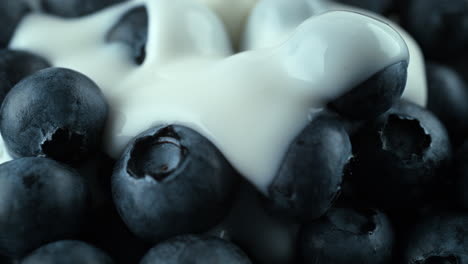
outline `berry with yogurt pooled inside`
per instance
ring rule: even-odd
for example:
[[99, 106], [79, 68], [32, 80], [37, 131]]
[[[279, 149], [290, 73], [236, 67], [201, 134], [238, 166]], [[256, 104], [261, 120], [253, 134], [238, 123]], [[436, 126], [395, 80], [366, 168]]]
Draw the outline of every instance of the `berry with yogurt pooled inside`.
[[239, 177], [237, 173], [213, 144], [195, 131], [182, 126], [172, 125], [155, 127], [141, 134], [131, 141], [117, 163], [112, 178], [112, 189], [114, 201], [119, 213], [131, 231], [142, 239], [151, 242], [158, 242], [176, 235], [206, 231], [218, 223], [227, 215], [232, 204]]
[[41, 4], [42, 9], [47, 13], [63, 17], [78, 17], [90, 14], [98, 11], [109, 6], [121, 2], [128, 0], [65, 0], [67, 1], [59, 0], [39, 0]]
[[197, 235], [183, 235], [168, 240], [155, 246], [145, 255], [140, 264], [181, 264], [185, 263], [196, 264], [214, 263], [233, 264], [251, 264], [251, 262], [243, 252], [235, 245], [225, 240], [218, 238], [209, 236]]
[[291, 144], [287, 152], [279, 170], [268, 189], [268, 195], [272, 202], [274, 208], [292, 216], [302, 221], [318, 218], [330, 208], [340, 192], [344, 169], [352, 155], [350, 139], [339, 117], [326, 112], [322, 112], [311, 116], [312, 120]]
[[5, 49], [0, 51], [0, 104], [2, 103], [4, 98], [11, 88], [24, 78], [42, 69], [50, 67], [50, 65], [45, 59], [38, 56], [28, 52]]
[[353, 177], [361, 195], [378, 206], [396, 208], [411, 208], [431, 198], [432, 194], [440, 188], [441, 178], [445, 173], [437, 171], [443, 168], [451, 157], [451, 145], [446, 130], [439, 120], [429, 111], [412, 103], [401, 101], [384, 114], [372, 121], [367, 123], [357, 134], [353, 144], [355, 151], [356, 161], [353, 166]]
[[29, 157], [14, 160], [0, 165], [0, 184], [1, 188], [0, 197], [0, 254], [15, 257], [20, 257], [34, 249], [46, 243], [76, 235], [84, 221], [88, 203], [88, 188], [83, 178], [73, 170], [60, 164], [55, 161], [44, 158]]
[[80, 241], [68, 240], [62, 240], [46, 244], [30, 253], [30, 254], [21, 260], [21, 264], [93, 264], [113, 264], [112, 259], [105, 253], [96, 247]]
[[99, 148], [103, 129], [106, 122], [108, 111], [107, 103], [98, 86], [91, 80], [82, 74], [72, 70], [63, 68], [49, 68], [37, 72], [21, 81], [7, 94], [2, 105], [0, 117], [0, 129], [9, 153], [16, 157], [35, 156], [43, 156], [69, 163], [74, 163], [84, 159], [90, 153]]
[[139, 7], [131, 10], [121, 17], [119, 21], [108, 33], [106, 37], [108, 42], [120, 42], [126, 45], [131, 49], [134, 62], [138, 64], [142, 64], [145, 58], [146, 54], [146, 50], [145, 46], [147, 41], [148, 27], [148, 16], [147, 11], [145, 7]]
[[398, 263], [411, 264], [431, 264], [435, 263], [454, 264], [464, 264], [468, 263], [468, 215], [465, 213], [444, 213], [446, 214], [430, 216], [416, 224], [410, 234], [404, 254], [404, 260]]
[[15, 31], [16, 27], [19, 23], [23, 17], [25, 15], [29, 12], [29, 8], [28, 4], [26, 0], [4, 0], [0, 2], [0, 49], [6, 48], [9, 42]]
[[369, 264], [387, 264], [392, 263], [392, 253], [394, 241], [394, 234], [389, 219], [381, 212], [377, 210], [369, 209], [333, 208], [322, 218], [316, 221], [305, 224], [300, 231], [300, 243], [299, 247], [301, 263], [308, 264], [322, 263], [333, 264], [346, 264], [350, 263]]

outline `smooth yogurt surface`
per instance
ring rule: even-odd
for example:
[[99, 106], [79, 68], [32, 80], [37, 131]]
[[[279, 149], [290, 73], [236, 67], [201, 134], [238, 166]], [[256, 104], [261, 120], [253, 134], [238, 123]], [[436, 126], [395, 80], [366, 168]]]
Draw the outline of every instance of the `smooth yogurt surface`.
[[[326, 13], [303, 20], [283, 42], [269, 47], [233, 54], [230, 38], [220, 18], [210, 8], [198, 2], [213, 2], [206, 0], [133, 0], [101, 11], [86, 17], [75, 19], [64, 19], [41, 14], [31, 14], [22, 21], [9, 48], [27, 50], [47, 58], [54, 66], [71, 68], [87, 75], [99, 85], [109, 102], [111, 113], [106, 131], [106, 151], [116, 159], [131, 138], [151, 127], [160, 124], [181, 124], [191, 127], [208, 138], [219, 148], [234, 167], [260, 190], [266, 192], [291, 141], [308, 123], [312, 113], [321, 109], [330, 101], [342, 95], [358, 84], [389, 65], [409, 59], [408, 49], [402, 37], [389, 25], [356, 13], [339, 11]], [[145, 4], [149, 17], [148, 38], [145, 62], [141, 65], [135, 65], [126, 46], [117, 43], [111, 44], [105, 42], [106, 34], [122, 15], [133, 8]], [[249, 8], [239, 8], [241, 16]]]
[[389, 25], [397, 31], [405, 41], [408, 47], [410, 58], [408, 68], [408, 73], [406, 86], [402, 97], [421, 106], [426, 106], [427, 102], [427, 89], [424, 59], [421, 51], [415, 40], [403, 29], [399, 25], [388, 19], [375, 13], [362, 9], [346, 5], [329, 0], [260, 0], [251, 12], [241, 43], [241, 49], [245, 50], [260, 49], [273, 47], [286, 41], [299, 25], [312, 16], [320, 15], [332, 11], [350, 11], [366, 15], [379, 20]]

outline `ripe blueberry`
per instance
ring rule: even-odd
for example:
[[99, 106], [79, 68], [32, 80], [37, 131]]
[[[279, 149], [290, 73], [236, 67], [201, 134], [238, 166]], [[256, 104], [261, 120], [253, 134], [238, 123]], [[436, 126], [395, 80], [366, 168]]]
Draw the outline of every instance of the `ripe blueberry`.
[[69, 0], [65, 1], [61, 0], [40, 0], [44, 11], [51, 14], [63, 17], [78, 17], [90, 14], [98, 11], [109, 6], [127, 0]]
[[173, 238], [155, 246], [145, 255], [140, 264], [177, 264], [184, 263], [199, 264], [212, 263], [235, 264], [250, 264], [251, 262], [239, 248], [233, 244], [219, 238], [207, 236], [186, 235]]
[[87, 263], [92, 264], [112, 264], [113, 262], [110, 257], [99, 249], [93, 246], [80, 241], [64, 240], [47, 244], [35, 250], [27, 256], [20, 262], [23, 264], [81, 264]]
[[357, 263], [364, 264], [378, 264], [391, 263], [392, 253], [394, 238], [393, 231], [389, 221], [382, 212], [371, 209], [360, 210], [347, 208], [333, 208], [323, 217], [315, 222], [311, 222], [305, 225], [300, 232], [300, 255], [304, 264], [322, 263], [333, 264]]
[[113, 198], [120, 215], [131, 231], [139, 237], [150, 242], [157, 242], [179, 234], [202, 232], [207, 230], [217, 224], [230, 210], [239, 177], [224, 157], [212, 143], [196, 132], [186, 127], [175, 125], [168, 126], [158, 126], [140, 134], [129, 144], [115, 167], [112, 179]]
[[78, 232], [84, 220], [88, 204], [88, 190], [83, 178], [73, 170], [60, 164], [55, 161], [43, 158], [32, 157], [17, 159], [0, 165], [0, 184], [1, 188], [0, 195], [0, 253], [12, 257], [19, 257], [46, 243], [74, 235]]
[[24, 78], [42, 69], [50, 67], [50, 64], [44, 59], [38, 56], [28, 52], [4, 49], [5, 50], [0, 50], [0, 105], [6, 95], [11, 89], [15, 85]]
[[340, 191], [344, 168], [352, 156], [350, 139], [342, 123], [336, 115], [325, 112], [321, 112], [315, 117], [292, 143], [275, 178], [269, 187], [268, 194], [275, 208], [303, 221], [317, 218], [324, 214], [331, 206]]
[[407, 61], [402, 61], [389, 66], [382, 70], [376, 73], [368, 79], [355, 87], [346, 94], [331, 102], [329, 106], [341, 115], [348, 118], [359, 120], [364, 120], [373, 118], [386, 111], [399, 100], [404, 90], [406, 84], [408, 63]]
[[357, 133], [353, 143], [356, 159], [353, 165], [353, 178], [357, 183], [358, 192], [369, 201], [375, 202], [377, 206], [381, 206], [385, 208], [405, 208], [417, 206], [431, 198], [433, 193], [437, 191], [441, 182], [438, 171], [445, 166], [447, 161], [451, 159], [451, 147], [446, 130], [439, 120], [427, 110], [412, 103], [401, 101], [383, 115], [368, 123]]
[[147, 40], [148, 28], [148, 16], [147, 11], [145, 7], [139, 7], [133, 9], [129, 11], [123, 16], [119, 20], [108, 33], [106, 38], [108, 42], [120, 42], [124, 44], [129, 46], [134, 61], [138, 64], [142, 64], [145, 58], [146, 54], [145, 48]]
[[7, 148], [11, 155], [15, 157], [34, 156], [43, 156], [69, 163], [74, 163], [83, 159], [90, 153], [97, 149], [101, 143], [101, 135], [107, 119], [108, 107], [105, 99], [99, 88], [94, 82], [82, 74], [72, 70], [61, 68], [50, 68], [39, 71], [24, 79], [15, 86], [11, 90], [5, 98], [1, 109], [0, 120], [0, 130]]

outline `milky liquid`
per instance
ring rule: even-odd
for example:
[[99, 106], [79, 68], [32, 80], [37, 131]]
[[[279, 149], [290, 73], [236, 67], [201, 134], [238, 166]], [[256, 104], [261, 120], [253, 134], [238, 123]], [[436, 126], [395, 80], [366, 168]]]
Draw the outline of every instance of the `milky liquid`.
[[244, 50], [261, 49], [274, 47], [288, 39], [290, 35], [299, 25], [312, 16], [319, 15], [326, 12], [342, 10], [360, 13], [377, 19], [388, 24], [400, 34], [407, 44], [410, 56], [406, 86], [402, 97], [405, 99], [425, 107], [427, 100], [427, 88], [423, 55], [416, 41], [403, 29], [398, 25], [390, 20], [375, 13], [362, 9], [341, 4], [328, 0], [260, 0], [252, 11], [243, 36], [241, 47]]
[[[365, 16], [348, 12], [332, 12], [311, 18], [302, 23], [286, 41], [278, 46], [240, 53], [232, 56], [232, 48], [222, 22], [209, 8], [192, 0], [134, 0], [101, 11], [90, 16], [76, 19], [65, 19], [39, 14], [31, 14], [23, 20], [10, 44], [10, 48], [27, 50], [47, 58], [54, 66], [66, 67], [82, 72], [97, 83], [108, 100], [111, 108], [111, 114], [105, 136], [107, 153], [117, 159], [130, 139], [148, 128], [160, 124], [181, 124], [191, 127], [211, 140], [222, 152], [235, 168], [264, 193], [273, 178], [290, 143], [309, 121], [310, 113], [321, 109], [327, 102], [344, 94], [356, 85], [388, 66], [400, 61], [408, 60], [408, 50], [404, 41], [397, 32], [387, 25]], [[121, 44], [109, 44], [105, 42], [105, 37], [110, 28], [129, 10], [140, 5], [146, 5], [149, 17], [149, 29], [146, 50], [147, 57], [142, 66], [134, 65], [128, 48]]]

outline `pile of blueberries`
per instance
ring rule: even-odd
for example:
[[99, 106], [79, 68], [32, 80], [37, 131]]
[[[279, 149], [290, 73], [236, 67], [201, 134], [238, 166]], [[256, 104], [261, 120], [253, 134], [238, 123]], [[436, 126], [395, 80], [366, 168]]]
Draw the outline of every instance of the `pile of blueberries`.
[[[468, 0], [345, 0], [341, 2], [365, 8], [397, 20], [419, 43], [425, 55], [429, 96], [427, 109], [399, 99], [406, 79], [406, 61], [388, 67], [329, 104], [328, 109], [317, 115], [292, 143], [266, 195], [261, 194], [241, 177], [211, 142], [195, 131], [183, 126], [171, 125], [154, 127], [132, 139], [118, 161], [108, 157], [101, 148], [109, 107], [98, 86], [83, 74], [69, 69], [52, 67], [48, 61], [34, 54], [6, 48], [21, 18], [38, 5], [47, 13], [64, 17], [79, 17], [124, 0], [0, 0], [0, 131], [8, 151], [15, 159], [0, 165], [0, 263], [48, 264], [109, 263], [224, 263], [377, 264], [394, 263], [417, 264], [468, 264], [468, 140], [468, 73]], [[143, 61], [147, 30], [145, 9], [138, 8], [123, 17], [108, 34], [108, 41], [122, 42], [133, 51], [136, 64]]]

